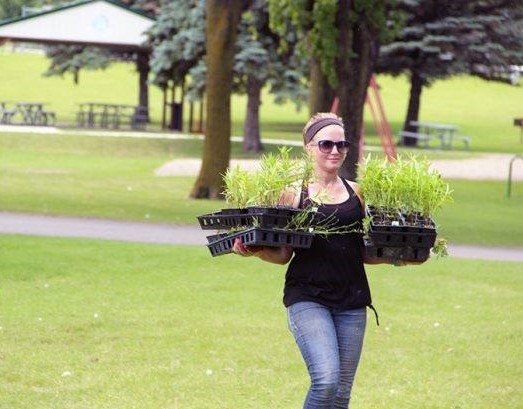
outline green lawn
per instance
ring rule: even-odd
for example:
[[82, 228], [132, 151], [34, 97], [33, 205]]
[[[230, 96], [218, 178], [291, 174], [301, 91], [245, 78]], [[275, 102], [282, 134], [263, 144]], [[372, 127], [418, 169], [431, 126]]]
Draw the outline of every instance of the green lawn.
[[[189, 199], [188, 195], [194, 182], [194, 177], [158, 177], [153, 174], [155, 170], [170, 160], [194, 155], [201, 147], [201, 141], [99, 137], [74, 135], [0, 134], [0, 210], [98, 217], [113, 219], [188, 224], [195, 224], [198, 215], [214, 211], [225, 206], [224, 201], [199, 200]], [[523, 247], [523, 185], [519, 182], [513, 184], [513, 193], [511, 199], [506, 199], [506, 181], [472, 181], [450, 180], [454, 201], [446, 205], [436, 216], [436, 221], [440, 226], [440, 234], [453, 243]], [[240, 144], [233, 143], [234, 156], [240, 156]]]
[[[231, 255], [212, 258], [205, 247], [132, 244], [106, 241], [0, 235], [0, 409], [113, 409], [300, 408], [308, 384], [307, 375], [287, 327], [281, 296], [285, 268]], [[403, 268], [381, 265], [367, 267], [381, 326], [377, 327], [369, 313], [369, 326], [351, 408], [474, 409], [518, 409], [522, 407], [523, 311], [521, 263], [456, 259], [452, 257]], [[173, 158], [199, 158], [202, 141], [83, 136], [72, 131], [65, 135], [0, 133], [0, 210], [99, 217], [112, 219], [194, 224], [197, 216], [223, 207], [224, 202], [187, 199], [194, 177], [155, 177], [153, 171]], [[465, 78], [438, 82], [426, 92], [422, 105], [422, 119], [457, 123], [473, 138], [472, 150], [522, 152], [518, 130], [512, 127], [512, 117], [523, 115], [517, 111], [522, 89]], [[46, 63], [41, 56], [4, 53], [0, 50], [0, 99], [49, 101], [63, 122], [73, 121], [76, 103], [92, 99], [134, 104], [137, 80], [132, 64], [118, 64], [104, 72], [81, 72], [80, 85], [73, 86], [71, 79], [41, 78]], [[455, 197], [436, 217], [440, 233], [454, 243], [523, 247], [523, 184], [515, 183], [512, 199], [505, 198], [506, 182], [449, 180]], [[267, 97], [261, 111], [263, 136], [299, 139], [306, 112], [296, 113], [292, 106], [274, 106]], [[405, 111], [407, 84], [403, 78], [380, 78], [386, 108], [394, 128], [398, 128]], [[235, 133], [240, 134], [245, 100], [235, 96], [233, 103]], [[152, 117], [158, 126], [160, 97], [153, 88], [151, 98]], [[246, 157], [239, 143], [233, 143], [233, 157]], [[469, 154], [453, 151], [442, 156], [460, 158]], [[442, 154], [429, 151], [430, 159]], [[367, 140], [377, 145], [375, 136]]]
[[[472, 137], [471, 148], [476, 151], [491, 151], [523, 153], [523, 145], [519, 141], [519, 129], [513, 126], [513, 118], [523, 116], [520, 102], [523, 98], [523, 87], [488, 82], [468, 77], [456, 77], [435, 83], [424, 91], [421, 106], [421, 120], [451, 123], [458, 125], [462, 134]], [[113, 103], [137, 104], [138, 74], [133, 63], [114, 63], [105, 71], [81, 71], [79, 85], [73, 83], [71, 75], [63, 78], [42, 76], [49, 63], [42, 55], [12, 53], [9, 47], [0, 47], [0, 67], [2, 74], [0, 85], [0, 100], [15, 101], [39, 101], [48, 103], [50, 109], [57, 111], [59, 124], [74, 124], [78, 103], [91, 101]], [[270, 95], [264, 93], [260, 113], [262, 138], [283, 138], [300, 140], [301, 129], [308, 118], [307, 108], [297, 111], [293, 104], [275, 105]], [[409, 85], [405, 77], [379, 76], [378, 81], [387, 117], [395, 133], [400, 129], [405, 116], [408, 99]], [[246, 102], [246, 96], [232, 96], [233, 134], [242, 136]], [[162, 113], [162, 95], [157, 87], [151, 86], [149, 99], [153, 124], [149, 128], [158, 131]], [[366, 119], [367, 141], [376, 146], [379, 142], [375, 136], [371, 115], [367, 111]], [[185, 118], [188, 119], [188, 107], [185, 107]]]
[[[299, 408], [307, 386], [307, 375], [286, 324], [285, 312], [281, 302], [284, 267], [229, 255], [215, 258], [203, 247], [134, 244], [102, 241], [0, 235], [0, 378], [0, 409], [36, 408], [114, 409]], [[520, 263], [459, 260], [433, 260], [416, 267], [369, 266], [368, 272], [381, 325], [377, 327], [371, 312], [364, 350], [351, 408], [477, 409], [520, 409], [523, 397], [520, 381], [523, 376], [521, 340], [523, 333], [523, 280]]]

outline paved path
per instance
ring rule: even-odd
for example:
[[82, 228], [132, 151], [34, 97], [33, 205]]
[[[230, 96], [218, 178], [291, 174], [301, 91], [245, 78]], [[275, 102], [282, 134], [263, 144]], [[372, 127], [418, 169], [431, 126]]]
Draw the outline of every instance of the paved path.
[[[4, 212], [0, 212], [0, 233], [9, 234], [17, 234], [43, 236], [89, 238], [133, 242], [181, 245], [179, 244], [204, 246], [207, 242], [205, 236], [214, 233], [210, 231], [202, 231], [197, 225], [189, 226], [106, 220], [88, 218], [62, 217]], [[523, 262], [523, 248], [506, 249], [502, 248], [466, 246], [458, 245], [449, 245], [449, 252], [451, 257], [488, 260], [499, 260]]]
[[[214, 233], [202, 231], [196, 224], [192, 226], [115, 221], [88, 218], [58, 217], [41, 215], [0, 212], [0, 233], [46, 236], [76, 237], [148, 243], [202, 245], [206, 244], [205, 236]], [[431, 165], [439, 171], [444, 178], [473, 179], [490, 179], [507, 180], [509, 163], [514, 154], [484, 154], [470, 153], [469, 159], [466, 152], [459, 152], [461, 160], [434, 160]], [[507, 260], [523, 262], [523, 248], [509, 249], [486, 247], [463, 246], [450, 244], [449, 249], [451, 257], [491, 260]], [[162, 138], [177, 139], [194, 139], [202, 136], [177, 133], [108, 131], [92, 130], [74, 130], [78, 134], [120, 137]], [[167, 163], [155, 171], [156, 176], [189, 175], [196, 175], [200, 168], [200, 159], [182, 159]], [[29, 127], [0, 125], [0, 131], [16, 132], [65, 133], [69, 131], [51, 127]], [[523, 160], [514, 161], [513, 180], [523, 180]], [[254, 160], [240, 160], [232, 162], [248, 169], [255, 169], [259, 164]], [[264, 143], [281, 143], [281, 141], [269, 140], [264, 139]], [[286, 141], [286, 143], [301, 145], [299, 141]], [[241, 137], [232, 137], [233, 140], [241, 140]]]

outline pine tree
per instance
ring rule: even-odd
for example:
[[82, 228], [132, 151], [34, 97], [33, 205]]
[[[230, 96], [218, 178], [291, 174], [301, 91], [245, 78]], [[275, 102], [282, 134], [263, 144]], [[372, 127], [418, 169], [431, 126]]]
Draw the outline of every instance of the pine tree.
[[[435, 2], [431, 0], [403, 0], [398, 2], [398, 8], [403, 12], [404, 24], [392, 42], [381, 47], [376, 71], [397, 75], [405, 73], [409, 75], [411, 84], [409, 104], [403, 130], [416, 131], [409, 123], [418, 119], [422, 89], [438, 79], [444, 78], [457, 74], [472, 74], [488, 80], [508, 81], [510, 77], [510, 66], [523, 64], [523, 4], [509, 0], [443, 0]], [[402, 142], [407, 145], [415, 145], [416, 139], [407, 138]]]

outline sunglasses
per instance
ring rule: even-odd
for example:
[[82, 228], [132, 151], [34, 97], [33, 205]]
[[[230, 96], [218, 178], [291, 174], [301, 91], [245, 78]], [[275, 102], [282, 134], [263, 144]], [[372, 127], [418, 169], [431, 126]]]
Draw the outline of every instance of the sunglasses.
[[331, 153], [334, 147], [335, 145], [338, 151], [338, 152], [344, 154], [348, 152], [350, 145], [351, 144], [347, 141], [340, 141], [336, 142], [329, 140], [321, 140], [316, 144], [311, 144], [311, 146], [318, 146], [320, 152], [325, 153]]

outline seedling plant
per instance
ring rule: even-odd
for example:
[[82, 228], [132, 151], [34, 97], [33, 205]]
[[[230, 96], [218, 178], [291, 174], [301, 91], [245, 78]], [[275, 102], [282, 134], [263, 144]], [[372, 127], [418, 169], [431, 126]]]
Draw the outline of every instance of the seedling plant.
[[261, 156], [259, 170], [251, 172], [241, 169], [238, 165], [227, 170], [223, 176], [225, 188], [224, 195], [229, 207], [244, 208], [250, 206], [290, 206], [292, 203], [282, 203], [282, 191], [293, 189], [298, 195], [301, 190], [302, 184], [307, 185], [313, 176], [313, 166], [311, 158], [305, 152], [299, 159], [290, 156], [291, 149], [287, 147], [281, 147], [278, 154], [269, 153]]
[[[368, 155], [358, 170], [358, 179], [367, 207], [367, 215], [363, 224], [364, 233], [368, 235], [373, 223], [394, 226], [421, 226], [435, 229], [434, 214], [447, 202], [451, 200], [451, 190], [449, 186], [437, 171], [430, 169], [430, 163], [426, 157], [420, 158], [412, 155], [405, 159], [401, 156], [391, 163], [385, 159], [374, 158]], [[438, 238], [432, 249], [433, 253], [439, 256], [447, 255], [447, 243], [445, 239]]]
[[[242, 209], [250, 207], [284, 207], [291, 208], [293, 200], [312, 179], [314, 170], [312, 158], [306, 153], [297, 158], [291, 157], [289, 148], [281, 147], [278, 154], [269, 153], [261, 156], [259, 169], [253, 173], [236, 166], [228, 169], [223, 177], [225, 188], [224, 194], [227, 205], [231, 208]], [[313, 232], [320, 235], [337, 234], [356, 230], [355, 226], [347, 226], [339, 227], [335, 226], [336, 220], [334, 215], [321, 221], [316, 218], [317, 206], [310, 205], [295, 214], [282, 229], [306, 232]], [[319, 203], [325, 195], [321, 194], [314, 199]], [[237, 226], [228, 232], [240, 230], [246, 226]], [[257, 219], [253, 218], [251, 225], [257, 226]]]
[[438, 172], [430, 169], [430, 164], [427, 158], [418, 158], [413, 155], [406, 159], [399, 157], [393, 163], [383, 159], [372, 158], [369, 154], [359, 169], [358, 180], [367, 205], [378, 213], [389, 219], [398, 217], [404, 217], [406, 223], [417, 223], [420, 219], [430, 224], [435, 213], [447, 202], [451, 200], [451, 191], [449, 185], [443, 180]]

